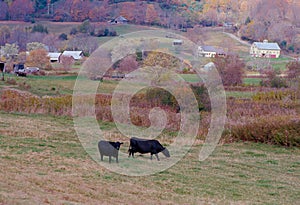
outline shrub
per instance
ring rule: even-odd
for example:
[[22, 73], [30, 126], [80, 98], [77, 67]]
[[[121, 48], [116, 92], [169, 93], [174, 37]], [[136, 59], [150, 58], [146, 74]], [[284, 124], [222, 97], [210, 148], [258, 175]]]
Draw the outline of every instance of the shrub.
[[15, 79], [11, 78], [7, 78], [6, 83], [12, 85], [17, 85], [17, 83]]
[[58, 40], [68, 40], [68, 38], [67, 34], [63, 33], [61, 33], [58, 38], [60, 39]]
[[19, 87], [24, 90], [28, 90], [32, 87], [30, 85], [25, 82], [27, 81], [23, 81], [23, 82], [18, 83]]
[[276, 77], [272, 79], [270, 83], [272, 88], [286, 88], [288, 87], [287, 83], [285, 79], [280, 77]]
[[288, 146], [293, 146], [300, 147], [300, 120], [291, 118], [291, 116], [282, 116], [264, 117], [264, 116], [255, 119], [251, 122], [244, 124], [237, 124], [230, 127], [230, 131], [224, 134], [225, 141], [240, 141], [238, 140], [247, 141], [259, 142], [263, 143], [279, 145]]
[[252, 96], [252, 99], [255, 101], [265, 101], [269, 102], [280, 101], [288, 98], [289, 99], [293, 101], [295, 101], [297, 97], [296, 92], [297, 91], [291, 90], [274, 90], [276, 91], [263, 92], [259, 92]]
[[45, 33], [48, 34], [48, 30], [46, 26], [43, 26], [42, 24], [38, 24], [33, 26], [32, 30], [33, 34], [35, 32]]

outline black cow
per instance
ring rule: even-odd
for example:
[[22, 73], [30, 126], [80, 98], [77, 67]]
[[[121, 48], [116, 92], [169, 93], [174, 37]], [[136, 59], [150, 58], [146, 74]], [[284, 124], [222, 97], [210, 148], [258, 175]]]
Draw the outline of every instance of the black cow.
[[151, 153], [151, 161], [152, 159], [152, 155], [155, 154], [155, 157], [156, 155], [158, 162], [159, 160], [158, 153], [161, 152], [167, 157], [171, 157], [170, 156], [168, 149], [164, 147], [156, 140], [151, 140], [136, 138], [134, 137], [130, 139], [130, 146], [128, 151], [129, 153], [129, 158], [130, 156], [134, 157], [134, 153], [138, 152], [143, 154], [147, 153]]
[[101, 140], [98, 144], [98, 148], [100, 153], [101, 159], [102, 162], [103, 160], [103, 156], [109, 156], [109, 163], [111, 163], [111, 157], [115, 157], [116, 159], [117, 164], [118, 162], [118, 152], [122, 143], [120, 142], [114, 142]]

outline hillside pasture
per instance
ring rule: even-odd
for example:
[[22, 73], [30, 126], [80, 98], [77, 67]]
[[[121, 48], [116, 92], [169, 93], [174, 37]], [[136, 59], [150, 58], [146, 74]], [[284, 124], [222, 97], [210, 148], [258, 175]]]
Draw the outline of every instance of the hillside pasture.
[[[20, 77], [13, 75], [6, 75], [10, 82], [15, 80], [16, 84], [10, 84], [6, 82], [0, 81], [0, 90], [6, 88], [14, 88], [28, 91], [32, 93], [41, 97], [46, 95], [47, 96], [51, 96], [68, 94], [72, 94], [77, 77], [77, 75], [60, 75], [38, 76], [30, 75], [25, 78], [24, 77]], [[109, 80], [105, 80], [99, 84], [99, 88], [98, 89], [99, 93], [112, 93], [119, 81]]]
[[[7, 204], [138, 204], [142, 201], [148, 204], [294, 204], [300, 200], [300, 163], [300, 149], [249, 143], [237, 143], [220, 145], [207, 160], [202, 162], [198, 161], [198, 156], [201, 146], [196, 143], [185, 157], [177, 164], [167, 170], [145, 177], [130, 177], [117, 174], [109, 171], [100, 166], [87, 155], [76, 136], [71, 118], [35, 115], [9, 114], [1, 112], [0, 117], [0, 204]], [[118, 135], [113, 127], [108, 123], [104, 123], [104, 129], [105, 134], [111, 133], [118, 140]], [[155, 160], [150, 161], [149, 156], [145, 154], [144, 161], [151, 163], [159, 163]], [[120, 151], [126, 153], [128, 148], [128, 142], [126, 142]], [[120, 158], [120, 163], [125, 163], [124, 159]], [[164, 138], [160, 139], [164, 143]], [[106, 158], [105, 163], [109, 163]]]

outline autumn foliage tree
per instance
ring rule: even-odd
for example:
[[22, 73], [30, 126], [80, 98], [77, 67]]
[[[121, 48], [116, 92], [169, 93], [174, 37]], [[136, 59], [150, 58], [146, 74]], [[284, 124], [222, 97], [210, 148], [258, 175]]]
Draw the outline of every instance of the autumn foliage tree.
[[32, 1], [30, 0], [15, 0], [10, 4], [9, 5], [9, 10], [10, 18], [13, 20], [26, 20], [26, 18], [30, 16], [30, 15], [34, 13], [34, 6]]
[[159, 18], [155, 8], [153, 4], [148, 4], [147, 7], [146, 11], [146, 15], [145, 22], [149, 24], [153, 24], [158, 22], [159, 20]]
[[7, 20], [8, 16], [8, 6], [6, 2], [2, 1], [0, 1], [0, 12], [1, 10], [0, 15], [0, 20]]
[[175, 72], [177, 68], [178, 69], [180, 65], [180, 61], [175, 57], [165, 52], [157, 51], [152, 51], [148, 53], [146, 58], [143, 62], [143, 69], [147, 74], [148, 72], [147, 78], [148, 76], [151, 81], [152, 85], [159, 85], [169, 81], [171, 79], [172, 75], [172, 71]]
[[222, 79], [223, 84], [226, 86], [234, 86], [241, 85], [243, 82], [243, 77], [245, 64], [244, 61], [239, 58], [239, 56], [235, 55], [227, 55], [226, 57], [222, 57], [216, 56], [213, 61]]
[[30, 51], [30, 52], [27, 58], [26, 63], [27, 66], [33, 66], [48, 70], [52, 69], [50, 62], [50, 57], [48, 56], [48, 52], [44, 49], [37, 49]]
[[259, 0], [250, 10], [250, 15], [245, 22], [241, 29], [241, 35], [246, 39], [253, 41], [261, 41], [265, 39], [269, 39], [271, 41], [275, 41], [279, 43], [284, 42], [293, 45], [297, 35], [295, 25], [297, 21], [295, 16], [299, 16], [297, 12], [293, 9], [298, 7], [295, 4], [288, 0]]

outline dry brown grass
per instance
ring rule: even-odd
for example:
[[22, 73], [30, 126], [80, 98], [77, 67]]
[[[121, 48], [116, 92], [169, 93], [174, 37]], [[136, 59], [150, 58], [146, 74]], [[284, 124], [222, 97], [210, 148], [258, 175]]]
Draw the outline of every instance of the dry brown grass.
[[[293, 148], [289, 149], [259, 144], [234, 144], [219, 146], [208, 160], [202, 162], [198, 162], [198, 154], [201, 146], [197, 145], [186, 155], [182, 161], [165, 171], [146, 177], [132, 177], [115, 174], [101, 167], [88, 156], [81, 146], [72, 127], [72, 120], [68, 118], [34, 115], [25, 115], [0, 113], [0, 204], [138, 204], [175, 204], [295, 204], [299, 199], [300, 153], [299, 149]], [[105, 124], [103, 129], [110, 139], [125, 141], [124, 137], [117, 133], [114, 127], [109, 124]], [[121, 151], [126, 151], [128, 143], [125, 143]], [[164, 142], [168, 142], [168, 138], [160, 138]], [[120, 164], [126, 160], [120, 158]], [[146, 162], [149, 156], [144, 156]]]

